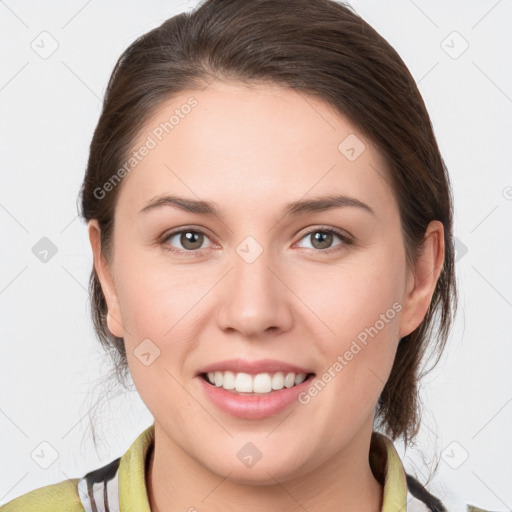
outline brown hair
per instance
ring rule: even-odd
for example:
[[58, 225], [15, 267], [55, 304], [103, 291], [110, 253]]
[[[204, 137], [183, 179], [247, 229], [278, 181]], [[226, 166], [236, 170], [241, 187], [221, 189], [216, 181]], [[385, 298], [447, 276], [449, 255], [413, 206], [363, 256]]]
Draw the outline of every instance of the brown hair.
[[[436, 219], [444, 223], [445, 260], [429, 309], [418, 328], [400, 340], [391, 374], [378, 401], [376, 419], [390, 438], [403, 437], [406, 446], [418, 433], [420, 425], [419, 379], [437, 364], [442, 354], [456, 309], [456, 289], [452, 224], [452, 199], [448, 175], [435, 138], [429, 116], [415, 82], [406, 66], [392, 46], [348, 6], [328, 0], [205, 0], [191, 13], [178, 14], [133, 42], [120, 57], [111, 75], [104, 99], [102, 112], [91, 143], [88, 164], [81, 192], [81, 215], [85, 221], [96, 218], [101, 228], [102, 251], [107, 258], [112, 257], [112, 237], [115, 206], [122, 184], [113, 188], [105, 200], [94, 193], [122, 166], [143, 125], [161, 103], [180, 91], [203, 87], [214, 79], [252, 83], [267, 82], [315, 96], [333, 106], [350, 120], [377, 148], [384, 157], [399, 209], [408, 264], [413, 265], [419, 253], [428, 223]], [[107, 306], [94, 266], [90, 278], [91, 313], [98, 338], [112, 356], [116, 374], [120, 382], [129, 375], [123, 339], [113, 336], [106, 325]], [[431, 368], [423, 372], [420, 366], [424, 356], [437, 353], [437, 358]]]

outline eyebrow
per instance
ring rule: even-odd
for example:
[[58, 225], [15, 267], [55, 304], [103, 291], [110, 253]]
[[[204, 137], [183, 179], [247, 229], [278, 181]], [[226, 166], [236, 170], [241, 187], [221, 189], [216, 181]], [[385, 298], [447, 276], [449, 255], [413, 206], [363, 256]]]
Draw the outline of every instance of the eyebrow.
[[[309, 213], [320, 212], [336, 208], [347, 207], [356, 207], [368, 212], [375, 216], [375, 211], [367, 204], [355, 198], [344, 195], [331, 195], [305, 200], [300, 200], [288, 203], [283, 207], [282, 216], [297, 216]], [[153, 198], [137, 213], [143, 213], [164, 207], [173, 207], [188, 212], [207, 215], [222, 217], [222, 213], [215, 203], [201, 200], [196, 200], [173, 195], [162, 195]]]

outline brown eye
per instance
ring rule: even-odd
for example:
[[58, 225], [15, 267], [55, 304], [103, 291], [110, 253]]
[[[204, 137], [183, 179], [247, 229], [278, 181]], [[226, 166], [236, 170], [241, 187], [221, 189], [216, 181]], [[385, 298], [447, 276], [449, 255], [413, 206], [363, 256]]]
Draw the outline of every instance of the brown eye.
[[199, 230], [187, 229], [171, 233], [162, 240], [163, 247], [167, 250], [179, 253], [190, 252], [198, 252], [198, 250], [203, 248], [204, 241], [209, 239], [206, 234]]
[[[302, 240], [310, 240], [310, 249], [315, 249], [319, 252], [331, 252], [330, 249], [334, 250], [341, 249], [353, 243], [351, 238], [349, 236], [338, 230], [333, 228], [318, 228], [311, 231], [304, 236], [303, 236]], [[336, 238], [341, 242], [333, 244]]]
[[313, 235], [311, 239], [313, 247], [320, 249], [324, 249], [328, 248], [332, 243], [333, 238], [333, 234], [327, 232], [317, 231], [309, 235]]

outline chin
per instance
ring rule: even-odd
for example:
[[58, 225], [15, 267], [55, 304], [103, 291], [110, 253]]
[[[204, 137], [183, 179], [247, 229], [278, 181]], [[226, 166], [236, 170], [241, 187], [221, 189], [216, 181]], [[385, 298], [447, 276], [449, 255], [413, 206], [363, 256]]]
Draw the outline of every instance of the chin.
[[227, 448], [217, 455], [213, 453], [209, 453], [209, 460], [201, 460], [205, 468], [223, 478], [238, 484], [258, 486], [274, 486], [278, 482], [284, 482], [297, 477], [304, 472], [304, 468], [308, 466], [307, 462], [302, 458], [298, 461], [297, 452], [303, 452], [302, 448], [298, 446], [290, 453], [283, 453], [278, 446], [267, 446], [259, 451], [255, 445], [249, 442], [236, 442], [236, 449], [225, 447]]
[[293, 472], [298, 468], [289, 466], [284, 467], [282, 464], [278, 465], [261, 465], [261, 460], [259, 465], [251, 468], [236, 467], [226, 468], [227, 472], [218, 474], [223, 478], [240, 485], [255, 486], [274, 486], [278, 483], [284, 482], [298, 476]]

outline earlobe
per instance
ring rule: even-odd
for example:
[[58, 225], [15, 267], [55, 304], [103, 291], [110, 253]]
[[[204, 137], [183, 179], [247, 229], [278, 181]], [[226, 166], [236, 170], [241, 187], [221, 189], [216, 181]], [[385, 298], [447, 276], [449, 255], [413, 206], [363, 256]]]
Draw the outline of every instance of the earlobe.
[[430, 305], [435, 288], [443, 267], [445, 255], [444, 232], [444, 225], [439, 221], [431, 221], [428, 226], [425, 235], [422, 250], [413, 269], [409, 271], [407, 282], [406, 292], [400, 324], [400, 338], [408, 335], [420, 325], [426, 314]]
[[88, 223], [88, 234], [93, 254], [94, 266], [107, 304], [108, 312], [106, 321], [108, 328], [113, 335], [119, 337], [123, 337], [124, 330], [122, 325], [119, 304], [111, 267], [101, 249], [101, 231], [97, 219], [91, 219]]

